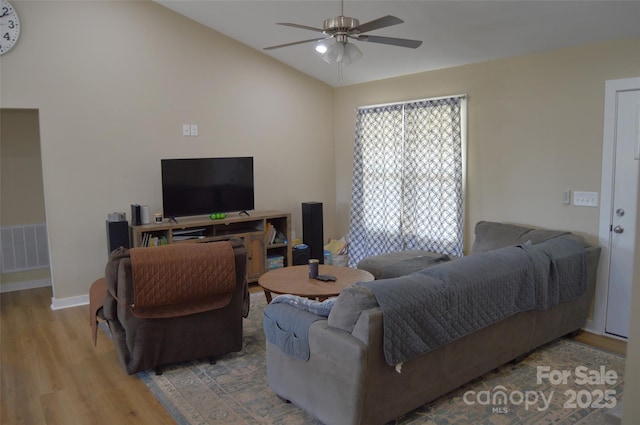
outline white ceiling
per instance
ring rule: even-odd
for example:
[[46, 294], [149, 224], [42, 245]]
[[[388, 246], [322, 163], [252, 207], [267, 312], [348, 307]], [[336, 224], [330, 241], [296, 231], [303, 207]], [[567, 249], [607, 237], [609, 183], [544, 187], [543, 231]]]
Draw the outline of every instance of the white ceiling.
[[536, 0], [531, 1], [511, 0], [496, 1], [476, 0], [469, 1], [451, 0], [438, 1], [426, 0], [403, 1], [395, 0], [345, 0], [344, 15], [359, 19], [361, 24], [386, 15], [393, 15], [405, 21], [398, 25], [374, 31], [367, 34], [423, 40], [423, 45], [415, 49], [354, 41], [364, 54], [360, 61], [343, 67], [341, 80], [338, 65], [330, 65], [321, 60], [311, 43], [265, 51], [264, 47], [314, 38], [323, 35], [312, 31], [276, 25], [276, 22], [289, 22], [322, 29], [323, 20], [340, 14], [339, 0], [293, 0], [283, 1], [259, 0], [153, 0], [158, 3], [260, 51], [286, 64], [333, 86], [347, 85], [472, 63], [610, 40], [640, 36], [640, 1]]

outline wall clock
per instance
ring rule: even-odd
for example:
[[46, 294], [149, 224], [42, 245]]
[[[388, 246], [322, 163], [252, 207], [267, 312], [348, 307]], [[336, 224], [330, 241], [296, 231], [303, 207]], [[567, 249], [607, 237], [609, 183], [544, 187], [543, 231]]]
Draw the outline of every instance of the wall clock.
[[20, 33], [20, 24], [18, 16], [15, 10], [7, 0], [2, 0], [0, 8], [0, 55], [3, 55], [11, 50], [18, 40]]

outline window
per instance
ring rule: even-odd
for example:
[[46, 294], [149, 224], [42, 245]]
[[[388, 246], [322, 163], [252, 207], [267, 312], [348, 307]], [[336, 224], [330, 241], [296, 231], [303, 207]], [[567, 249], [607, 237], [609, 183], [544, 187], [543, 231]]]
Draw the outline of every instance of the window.
[[389, 252], [419, 249], [461, 256], [463, 243], [464, 123], [466, 104], [463, 96], [361, 108], [357, 111], [350, 233], [350, 265], [354, 265], [363, 258]]

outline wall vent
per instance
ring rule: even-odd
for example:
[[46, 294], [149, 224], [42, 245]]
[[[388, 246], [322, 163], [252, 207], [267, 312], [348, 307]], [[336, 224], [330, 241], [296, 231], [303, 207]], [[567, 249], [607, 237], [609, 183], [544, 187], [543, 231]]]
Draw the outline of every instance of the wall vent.
[[46, 224], [28, 224], [22, 225], [1, 227], [0, 232], [1, 246], [0, 244], [1, 268], [2, 273], [19, 272], [47, 268], [49, 267], [49, 259], [48, 242]]

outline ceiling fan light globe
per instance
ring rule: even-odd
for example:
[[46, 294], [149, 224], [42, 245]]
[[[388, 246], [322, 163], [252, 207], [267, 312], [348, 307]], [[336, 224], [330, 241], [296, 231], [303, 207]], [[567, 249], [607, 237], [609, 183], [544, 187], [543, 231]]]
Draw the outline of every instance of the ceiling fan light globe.
[[331, 64], [343, 61], [344, 53], [344, 44], [337, 42], [327, 48], [327, 51], [322, 55], [322, 59], [326, 62]]
[[351, 43], [344, 44], [344, 52], [342, 61], [346, 66], [357, 61], [363, 56], [363, 54], [358, 47]]

